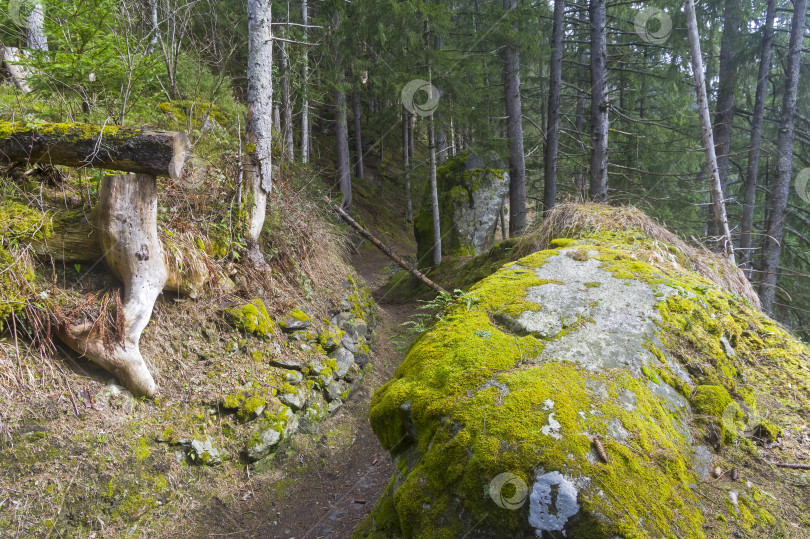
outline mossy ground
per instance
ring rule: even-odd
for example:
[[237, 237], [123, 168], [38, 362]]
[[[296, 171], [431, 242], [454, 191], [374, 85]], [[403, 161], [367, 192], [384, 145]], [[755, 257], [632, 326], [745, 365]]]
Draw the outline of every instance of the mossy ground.
[[[806, 420], [810, 411], [810, 351], [742, 298], [685, 269], [688, 261], [640, 228], [625, 227], [612, 232], [572, 231], [572, 237], [548, 242], [550, 247], [573, 249], [585, 259], [595, 255], [616, 278], [637, 280], [678, 290], [657, 305], [661, 316], [657, 343], [648, 345], [655, 356], [671, 356], [693, 377], [688, 385], [667, 367], [648, 368], [639, 380], [622, 371], [591, 373], [572, 363], [534, 363], [545, 343], [537, 338], [515, 336], [496, 322], [499, 310], [523, 311], [533, 272], [553, 251], [542, 251], [518, 260], [515, 270], [508, 265], [468, 290], [482, 301], [470, 307], [455, 304], [415, 343], [394, 378], [375, 395], [371, 412], [372, 426], [385, 447], [397, 458], [403, 474], [393, 477], [390, 489], [357, 536], [454, 537], [466, 533], [485, 514], [485, 528], [515, 534], [526, 521], [526, 511], [500, 510], [487, 495], [487, 483], [501, 472], [514, 473], [530, 486], [536, 470], [557, 471], [592, 482], [580, 495], [583, 519], [571, 521], [568, 534], [577, 537], [639, 537], [662, 536], [693, 537], [764, 536], [803, 537], [810, 533], [806, 473], [780, 470], [771, 461], [805, 462], [810, 456], [810, 434]], [[648, 388], [648, 383], [667, 382], [692, 403], [691, 438], [713, 449], [712, 464], [727, 470], [738, 468], [741, 483], [701, 477], [692, 467], [691, 444], [668, 407]], [[629, 435], [623, 444], [606, 433], [606, 417], [617, 419]], [[607, 464], [598, 460], [591, 439], [598, 434], [610, 459]], [[632, 411], [620, 405], [619, 395], [630, 389], [638, 398]], [[782, 428], [781, 448], [774, 451], [764, 448], [767, 442]], [[564, 435], [558, 440], [542, 430], [553, 421]], [[596, 398], [587, 386], [597, 383], [606, 389], [607, 398]], [[674, 256], [651, 266], [662, 251]], [[730, 501], [736, 491], [737, 507]]]

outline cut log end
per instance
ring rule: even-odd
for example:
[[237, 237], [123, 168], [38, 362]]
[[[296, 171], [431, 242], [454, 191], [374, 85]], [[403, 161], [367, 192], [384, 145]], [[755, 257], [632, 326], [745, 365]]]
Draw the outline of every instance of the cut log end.
[[190, 140], [186, 134], [182, 132], [175, 132], [174, 140], [172, 144], [173, 156], [168, 168], [168, 175], [174, 180], [178, 180], [182, 178], [183, 170], [187, 158], [190, 153], [191, 147]]

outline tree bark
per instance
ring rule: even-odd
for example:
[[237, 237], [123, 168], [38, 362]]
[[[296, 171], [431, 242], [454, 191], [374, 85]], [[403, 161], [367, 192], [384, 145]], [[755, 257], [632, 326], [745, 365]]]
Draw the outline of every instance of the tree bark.
[[785, 225], [785, 217], [791, 181], [793, 161], [795, 118], [801, 63], [801, 57], [807, 9], [807, 0], [794, 0], [794, 8], [786, 72], [786, 81], [777, 147], [777, 162], [776, 175], [772, 192], [772, 200], [763, 249], [762, 281], [760, 287], [760, 295], [763, 311], [772, 315], [775, 298]]
[[0, 139], [0, 161], [43, 163], [76, 167], [95, 167], [161, 176], [168, 176], [179, 180], [190, 146], [189, 140], [184, 133], [111, 126], [105, 127], [87, 124], [38, 124], [34, 129], [22, 123], [0, 122], [0, 132], [10, 133], [6, 138]]
[[[334, 95], [335, 106], [337, 166], [338, 181], [342, 195], [341, 207], [348, 212], [351, 209], [352, 197], [351, 174], [348, 135], [346, 94], [341, 90], [335, 90]], [[342, 81], [342, 75], [339, 80]]]
[[23, 54], [19, 49], [12, 47], [4, 47], [0, 44], [0, 49], [2, 49], [2, 62], [3, 66], [11, 78], [17, 88], [23, 93], [29, 93], [31, 89], [27, 82], [29, 74], [25, 66], [21, 64], [23, 58]]
[[590, 197], [597, 202], [606, 201], [608, 194], [608, 144], [609, 122], [607, 96], [606, 33], [606, 0], [590, 0], [589, 6], [590, 26], [591, 60], [591, 144]]
[[[520, 51], [518, 45], [510, 44], [506, 46], [504, 72], [506, 113], [507, 117], [507, 135], [509, 147], [510, 197], [510, 213], [509, 232], [511, 237], [521, 236], [526, 227], [526, 198], [525, 161], [522, 122], [522, 109], [520, 89]], [[503, 0], [503, 6], [505, 10], [514, 10], [517, 6], [517, 0]]]
[[402, 131], [403, 143], [402, 147], [403, 153], [403, 164], [405, 184], [406, 219], [409, 223], [413, 221], [413, 209], [411, 191], [410, 169], [409, 148], [409, 130], [410, 115], [402, 113]]
[[361, 112], [361, 103], [359, 93], [356, 88], [352, 95], [352, 103], [353, 119], [355, 135], [355, 148], [357, 156], [356, 169], [356, 174], [358, 178], [364, 178], [363, 150], [362, 137]]
[[[718, 166], [718, 172], [723, 195], [727, 197], [727, 192], [734, 114], [734, 100], [737, 83], [737, 70], [736, 61], [738, 42], [737, 38], [740, 32], [740, 9], [739, 0], [726, 0], [724, 10], [724, 23], [719, 62], [719, 77], [714, 129], [714, 136]], [[712, 212], [710, 213], [709, 226], [709, 234], [713, 236], [719, 235], [719, 229]]]
[[721, 242], [724, 252], [733, 264], [734, 254], [727, 218], [725, 202], [720, 181], [707, 96], [697, 23], [694, 4], [694, 0], [686, 0], [686, 14], [692, 64], [696, 86], [697, 105], [702, 129], [703, 142], [706, 154], [708, 172], [711, 179], [711, 187], [714, 215], [723, 236]]
[[767, 92], [768, 78], [771, 68], [771, 57], [774, 34], [774, 24], [776, 0], [768, 0], [766, 15], [763, 31], [760, 62], [757, 82], [753, 115], [746, 177], [740, 240], [741, 266], [750, 281], [753, 277], [751, 260], [752, 256], [751, 250], [753, 243], [752, 238], [759, 164], [760, 147], [762, 136], [762, 130]]
[[266, 263], [258, 244], [266, 212], [267, 196], [272, 188], [272, 158], [271, 151], [272, 129], [272, 29], [271, 0], [248, 0], [248, 89], [247, 93], [248, 109], [248, 140], [253, 149], [249, 154], [249, 161], [244, 168], [246, 179], [245, 184], [246, 204], [248, 219], [246, 234], [249, 260], [257, 267], [265, 267]]
[[27, 3], [33, 9], [27, 14], [26, 21], [25, 36], [27, 48], [40, 51], [48, 51], [48, 45], [46, 36], [44, 30], [44, 25], [45, 21], [43, 4], [40, 0], [32, 3]]
[[560, 120], [560, 99], [562, 79], [562, 53], [564, 25], [565, 0], [555, 0], [552, 39], [552, 53], [550, 63], [548, 113], [548, 119], [544, 160], [544, 190], [543, 207], [545, 216], [553, 208], [556, 202], [557, 178], [557, 160], [559, 140]]
[[154, 397], [157, 386], [139, 350], [140, 336], [149, 321], [156, 299], [163, 289], [167, 278], [160, 241], [157, 232], [157, 189], [155, 177], [146, 175], [105, 176], [99, 194], [98, 224], [101, 243], [107, 263], [116, 274], [120, 276], [124, 284], [123, 316], [122, 325], [123, 332], [112, 346], [103, 325], [92, 322], [65, 325], [57, 329], [58, 336], [73, 349], [113, 373], [127, 389], [137, 396]]
[[[308, 47], [303, 47], [303, 72], [302, 95], [301, 141], [301, 150], [302, 162], [305, 164], [309, 163], [310, 150], [309, 143], [310, 136], [309, 113], [309, 76]], [[307, 43], [308, 35], [308, 31], [307, 26], [309, 22], [308, 5], [307, 0], [302, 0], [303, 34], [303, 40]]]
[[295, 161], [295, 152], [293, 136], [293, 109], [291, 91], [289, 59], [287, 53], [286, 42], [279, 42], [279, 53], [282, 93], [283, 134], [283, 139], [287, 158], [291, 161]]
[[[584, 66], [587, 59], [584, 47], [582, 47], [578, 55], [578, 63], [580, 66], [577, 71], [577, 78], [578, 82], [575, 123], [575, 128], [577, 133], [577, 137], [581, 140], [585, 119], [584, 115], [586, 106], [586, 93], [583, 89], [585, 86], [586, 79]], [[584, 201], [585, 195], [585, 172], [584, 168], [579, 171], [574, 179], [574, 184]]]
[[430, 183], [433, 228], [434, 236], [434, 242], [433, 261], [434, 267], [438, 266], [441, 262], [442, 258], [442, 241], [441, 226], [437, 180], [437, 160], [436, 151], [435, 128], [432, 114], [429, 121]]

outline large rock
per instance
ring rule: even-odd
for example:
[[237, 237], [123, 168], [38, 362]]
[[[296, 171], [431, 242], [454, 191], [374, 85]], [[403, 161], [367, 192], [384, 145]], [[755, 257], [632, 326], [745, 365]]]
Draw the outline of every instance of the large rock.
[[[437, 179], [440, 207], [443, 255], [460, 255], [481, 254], [492, 246], [496, 226], [501, 208], [509, 187], [509, 175], [495, 157], [489, 157], [486, 163], [475, 154], [462, 154], [449, 160], [437, 170]], [[420, 267], [431, 266], [434, 238], [430, 191], [427, 189], [421, 210], [414, 220], [414, 229], [418, 247], [417, 255]]]
[[[751, 302], [694, 272], [679, 244], [661, 242], [668, 235], [645, 218], [628, 223], [626, 211], [601, 208], [606, 229], [581, 233], [505, 266], [470, 289], [478, 304], [451, 306], [413, 346], [394, 377], [375, 394], [370, 414], [373, 430], [396, 461], [396, 471], [378, 505], [357, 531], [357, 537], [586, 537], [590, 538], [671, 537], [810, 537], [809, 505], [806, 471], [776, 468], [770, 462], [807, 462], [810, 457], [810, 349], [758, 311]], [[705, 253], [702, 263], [733, 282], [736, 269]], [[718, 479], [707, 475], [717, 467], [727, 472]], [[769, 449], [776, 438], [780, 449]]]

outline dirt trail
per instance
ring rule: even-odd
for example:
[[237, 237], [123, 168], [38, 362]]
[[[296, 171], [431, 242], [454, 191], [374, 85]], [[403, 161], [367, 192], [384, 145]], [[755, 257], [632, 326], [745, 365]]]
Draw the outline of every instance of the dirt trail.
[[389, 304], [379, 291], [390, 275], [384, 267], [391, 261], [371, 246], [364, 246], [350, 261], [368, 284], [381, 308], [382, 319], [374, 332], [375, 353], [374, 368], [342, 408], [317, 427], [314, 433], [300, 433], [293, 437], [288, 447], [281, 449], [270, 464], [258, 467], [244, 490], [244, 498], [227, 503], [214, 497], [207, 520], [217, 523], [200, 534], [204, 537], [236, 537], [298, 539], [337, 538], [350, 537], [355, 527], [369, 514], [394, 471], [390, 455], [381, 447], [368, 422], [369, 407], [374, 391], [392, 377], [403, 356], [392, 341], [397, 338], [400, 324], [406, 320], [415, 307], [413, 303]]

